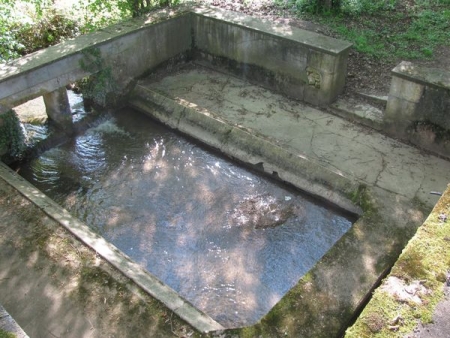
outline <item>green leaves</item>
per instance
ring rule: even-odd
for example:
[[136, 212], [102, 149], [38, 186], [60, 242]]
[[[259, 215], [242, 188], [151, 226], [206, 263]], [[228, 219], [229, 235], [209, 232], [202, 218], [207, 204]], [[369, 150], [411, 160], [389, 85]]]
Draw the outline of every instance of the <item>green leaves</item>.
[[20, 158], [24, 152], [26, 148], [25, 139], [19, 119], [17, 115], [13, 110], [9, 110], [9, 111], [0, 115], [0, 150], [2, 153], [6, 151], [8, 156], [15, 158]]

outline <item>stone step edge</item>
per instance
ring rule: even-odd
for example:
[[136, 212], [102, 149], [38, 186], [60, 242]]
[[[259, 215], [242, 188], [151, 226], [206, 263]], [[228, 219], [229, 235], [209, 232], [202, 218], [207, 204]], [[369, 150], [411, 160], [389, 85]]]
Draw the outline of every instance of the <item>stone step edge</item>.
[[383, 120], [383, 112], [378, 108], [366, 103], [351, 103], [343, 99], [339, 99], [327, 107], [328, 111], [333, 114], [341, 117], [345, 119], [353, 121], [379, 131], [382, 131], [384, 123]]
[[336, 173], [300, 155], [292, 153], [279, 145], [273, 143], [262, 135], [258, 135], [253, 132], [234, 125], [220, 118], [217, 114], [182, 99], [174, 99], [138, 84], [133, 91], [128, 102], [129, 106], [140, 111], [170, 127], [190, 136], [239, 161], [260, 169], [269, 175], [275, 176], [318, 198], [334, 204], [342, 209], [357, 215], [362, 215], [361, 207], [355, 205], [348, 197], [358, 189], [359, 183], [341, 174]]
[[9, 313], [8, 313], [4, 307], [0, 304], [0, 329], [7, 332], [7, 333], [11, 333], [13, 334], [18, 338], [29, 338], [29, 337], [25, 332]]

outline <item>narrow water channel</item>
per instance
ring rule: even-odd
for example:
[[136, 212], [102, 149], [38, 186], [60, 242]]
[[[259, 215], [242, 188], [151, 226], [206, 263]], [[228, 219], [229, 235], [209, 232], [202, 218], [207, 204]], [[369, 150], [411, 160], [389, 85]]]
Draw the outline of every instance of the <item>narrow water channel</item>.
[[280, 185], [241, 167], [181, 137], [133, 110], [123, 109], [113, 114], [98, 125], [63, 145], [44, 152], [40, 157], [21, 165], [19, 173], [89, 226], [175, 290], [182, 296], [227, 328], [253, 324], [269, 311], [281, 298], [329, 249], [351, 226], [351, 220], [335, 210], [320, 205], [296, 191]]

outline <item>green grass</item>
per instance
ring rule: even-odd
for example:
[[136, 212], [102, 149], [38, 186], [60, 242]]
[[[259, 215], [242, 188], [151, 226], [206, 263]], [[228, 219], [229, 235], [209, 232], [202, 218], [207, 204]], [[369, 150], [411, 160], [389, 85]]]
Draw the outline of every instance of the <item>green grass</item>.
[[382, 59], [389, 61], [396, 59], [404, 59], [411, 60], [433, 58], [436, 47], [443, 45], [450, 45], [450, 0], [422, 0], [408, 1], [396, 0], [384, 1], [350, 0], [342, 1], [340, 9], [318, 14], [314, 11], [309, 9], [315, 1], [298, 0], [292, 3], [298, 16], [305, 17], [310, 20], [317, 21], [329, 27], [339, 37], [353, 43], [355, 50], [376, 59]]

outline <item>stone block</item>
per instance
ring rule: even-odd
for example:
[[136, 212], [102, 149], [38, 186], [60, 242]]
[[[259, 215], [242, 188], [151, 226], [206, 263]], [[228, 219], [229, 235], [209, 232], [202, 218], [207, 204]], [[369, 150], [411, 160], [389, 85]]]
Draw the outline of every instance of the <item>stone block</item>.
[[386, 122], [396, 123], [398, 121], [403, 123], [414, 120], [415, 116], [416, 116], [417, 104], [394, 96], [389, 96], [384, 117]]
[[62, 87], [53, 92], [47, 93], [43, 95], [44, 103], [46, 107], [46, 111], [49, 118], [51, 120], [57, 124], [64, 129], [68, 130], [72, 128], [73, 124], [71, 110], [67, 92], [65, 87]]
[[390, 95], [391, 96], [406, 100], [415, 103], [419, 102], [422, 96], [424, 88], [424, 85], [407, 80], [401, 78], [394, 75], [391, 80]]

